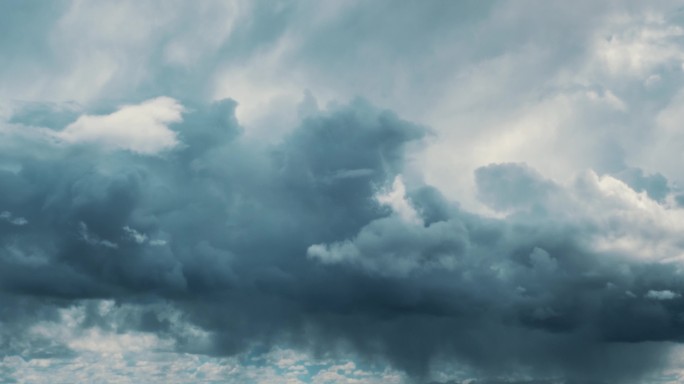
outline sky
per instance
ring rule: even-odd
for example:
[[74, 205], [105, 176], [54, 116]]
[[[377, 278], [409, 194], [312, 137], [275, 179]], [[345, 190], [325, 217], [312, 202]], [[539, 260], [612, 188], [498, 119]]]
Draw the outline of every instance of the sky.
[[684, 7], [676, 1], [288, 1], [126, 1], [9, 1], [0, 4], [0, 382], [15, 383], [499, 384], [672, 384], [684, 381], [684, 77]]

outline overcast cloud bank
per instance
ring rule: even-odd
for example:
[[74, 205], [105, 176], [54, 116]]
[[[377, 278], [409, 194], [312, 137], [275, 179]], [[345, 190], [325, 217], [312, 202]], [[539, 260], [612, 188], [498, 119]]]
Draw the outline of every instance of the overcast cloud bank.
[[304, 2], [132, 2], [110, 3], [67, 1], [48, 4], [8, 3], [0, 6], [0, 75], [5, 85], [0, 93], [0, 378], [9, 382], [103, 382], [416, 383], [676, 383], [684, 379], [681, 343], [684, 337], [683, 254], [684, 208], [681, 119], [683, 46], [682, 12], [670, 3], [604, 2], [553, 3], [447, 2], [410, 3]]

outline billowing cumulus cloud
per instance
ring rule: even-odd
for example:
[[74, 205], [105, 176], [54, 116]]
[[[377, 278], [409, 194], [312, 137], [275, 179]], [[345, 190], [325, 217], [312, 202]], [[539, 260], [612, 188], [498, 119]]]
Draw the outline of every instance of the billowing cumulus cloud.
[[[27, 217], [31, 225], [15, 225], [3, 232], [2, 288], [11, 297], [31, 297], [31, 306], [52, 299], [70, 307], [85, 299], [114, 299], [117, 306], [136, 303], [138, 310], [117, 325], [133, 332], [148, 332], [136, 341], [162, 344], [169, 350], [224, 356], [246, 353], [256, 346], [306, 348], [328, 353], [341, 348], [368, 359], [380, 359], [418, 378], [428, 374], [433, 360], [445, 359], [494, 376], [523, 370], [528, 375], [599, 377], [608, 379], [636, 377], [660, 358], [652, 342], [678, 340], [681, 331], [677, 320], [681, 286], [673, 261], [680, 247], [676, 239], [682, 212], [677, 206], [667, 207], [615, 178], [588, 173], [566, 186], [550, 181], [524, 164], [489, 164], [474, 173], [483, 202], [511, 214], [501, 220], [465, 213], [429, 185], [407, 183], [401, 178], [409, 143], [422, 139], [425, 129], [359, 100], [309, 117], [278, 145], [266, 147], [241, 139], [232, 101], [188, 108], [181, 121], [168, 125], [182, 144], [152, 158], [129, 150], [48, 143], [50, 163], [17, 153], [18, 172], [3, 172], [4, 206]], [[70, 319], [88, 335], [61, 340], [37, 323], [24, 332], [56, 344], [65, 351], [112, 343], [112, 349], [128, 343], [124, 340], [98, 340], [98, 316]], [[23, 341], [10, 333], [6, 348]], [[596, 367], [598, 355], [609, 360]]]
[[681, 169], [682, 33], [680, 10], [672, 4], [564, 2], [537, 4], [478, 2], [392, 4], [385, 2], [204, 2], [126, 2], [106, 4], [71, 1], [45, 6], [8, 3], [0, 6], [0, 77], [5, 85], [0, 95], [0, 382], [81, 382], [436, 383], [674, 383], [684, 380], [684, 268], [684, 195]]

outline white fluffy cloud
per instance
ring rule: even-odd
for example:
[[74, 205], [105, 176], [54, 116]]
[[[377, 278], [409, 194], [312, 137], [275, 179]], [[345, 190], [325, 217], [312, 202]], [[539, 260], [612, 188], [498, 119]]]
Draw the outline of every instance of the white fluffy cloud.
[[62, 131], [57, 133], [57, 137], [69, 143], [95, 144], [110, 149], [124, 149], [143, 154], [155, 154], [172, 148], [178, 145], [179, 141], [175, 132], [168, 128], [168, 124], [182, 121], [183, 106], [173, 98], [161, 97], [135, 105], [127, 105], [108, 115], [85, 115], [80, 117]]

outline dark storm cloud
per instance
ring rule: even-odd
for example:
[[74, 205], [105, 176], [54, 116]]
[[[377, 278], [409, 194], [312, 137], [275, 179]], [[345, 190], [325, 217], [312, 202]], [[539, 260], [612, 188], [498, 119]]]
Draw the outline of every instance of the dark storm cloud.
[[[228, 99], [208, 105], [185, 105], [184, 121], [171, 126], [183, 144], [153, 157], [80, 145], [42, 144], [41, 156], [18, 149], [1, 157], [13, 166], [0, 169], [0, 210], [27, 222], [22, 226], [0, 219], [0, 286], [5, 295], [1, 320], [10, 330], [54, 315], [54, 309], [87, 298], [106, 298], [147, 308], [120, 321], [125, 327], [174, 336], [181, 351], [226, 355], [277, 344], [309, 348], [321, 354], [349, 347], [367, 360], [384, 359], [419, 378], [428, 373], [432, 363], [441, 358], [476, 369], [485, 378], [515, 373], [580, 380], [635, 381], [659, 363], [665, 349], [655, 342], [681, 340], [684, 335], [682, 285], [678, 271], [664, 265], [620, 259], [617, 255], [593, 253], [588, 238], [597, 228], [581, 221], [566, 221], [553, 213], [564, 192], [561, 187], [522, 164], [495, 164], [478, 169], [475, 174], [481, 199], [495, 209], [517, 211], [506, 219], [491, 219], [464, 212], [428, 185], [408, 185], [406, 196], [421, 222], [409, 221], [375, 198], [404, 170], [406, 144], [422, 139], [425, 129], [360, 100], [310, 116], [277, 146], [264, 147], [246, 139], [234, 115], [236, 104]], [[203, 344], [173, 327], [158, 311], [161, 302], [180, 310], [185, 321], [209, 333], [210, 341]], [[21, 340], [3, 332], [3, 354], [21, 353]], [[107, 323], [92, 309], [83, 320], [83, 327]], [[14, 123], [35, 121], [25, 114]]]

